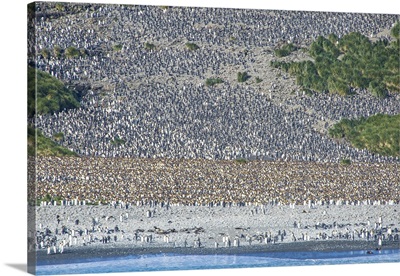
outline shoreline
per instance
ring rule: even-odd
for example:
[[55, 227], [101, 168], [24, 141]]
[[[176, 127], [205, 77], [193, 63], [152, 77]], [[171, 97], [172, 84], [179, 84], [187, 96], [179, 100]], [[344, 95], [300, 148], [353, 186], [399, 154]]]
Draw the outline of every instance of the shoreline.
[[270, 206], [220, 207], [180, 206], [164, 207], [132, 206], [127, 209], [114, 206], [47, 206], [35, 208], [37, 232], [30, 233], [37, 239], [30, 252], [34, 254], [38, 265], [44, 265], [85, 262], [91, 259], [112, 258], [158, 254], [201, 255], [220, 255], [269, 253], [280, 252], [321, 252], [362, 251], [375, 254], [377, 248], [400, 250], [400, 223], [398, 219], [398, 205], [368, 206], [318, 206]]
[[365, 254], [374, 254], [382, 250], [400, 250], [400, 241], [386, 242], [379, 251], [376, 242], [372, 241], [354, 241], [332, 240], [325, 240], [323, 241], [306, 241], [285, 243], [267, 244], [258, 244], [250, 246], [230, 247], [221, 247], [217, 248], [203, 247], [198, 248], [188, 247], [132, 247], [129, 245], [116, 244], [108, 246], [99, 246], [101, 245], [82, 247], [74, 247], [66, 248], [62, 254], [53, 254], [47, 255], [45, 250], [36, 251], [37, 265], [50, 265], [68, 263], [77, 263], [99, 258], [113, 258], [130, 256], [135, 255], [139, 256], [142, 255], [173, 254], [184, 255], [238, 255], [247, 254], [287, 252], [327, 252], [354, 251], [365, 251]]

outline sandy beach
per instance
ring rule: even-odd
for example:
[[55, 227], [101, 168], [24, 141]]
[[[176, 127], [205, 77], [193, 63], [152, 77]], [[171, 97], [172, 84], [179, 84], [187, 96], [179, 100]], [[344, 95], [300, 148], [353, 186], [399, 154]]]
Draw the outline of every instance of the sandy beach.
[[399, 248], [400, 219], [398, 213], [399, 205], [342, 205], [310, 206], [306, 205], [286, 206], [234, 206], [230, 207], [182, 206], [155, 207], [143, 206], [87, 206], [38, 206], [36, 216], [38, 236], [36, 247], [38, 260], [46, 263], [63, 262], [86, 257], [90, 258], [136, 254], [167, 253], [194, 254], [226, 254], [281, 251], [321, 251], [364, 250], [372, 252], [378, 248], [386, 249]]

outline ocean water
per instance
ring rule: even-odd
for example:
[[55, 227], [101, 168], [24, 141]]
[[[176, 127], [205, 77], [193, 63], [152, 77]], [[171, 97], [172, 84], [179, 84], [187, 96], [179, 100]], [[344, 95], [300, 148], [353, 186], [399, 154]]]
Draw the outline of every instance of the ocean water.
[[364, 251], [317, 252], [280, 252], [256, 253], [229, 255], [193, 255], [171, 254], [154, 254], [134, 255], [122, 257], [113, 257], [97, 259], [83, 259], [77, 262], [62, 264], [42, 265], [38, 261], [37, 271], [37, 275], [77, 274], [129, 272], [160, 271], [182, 270], [243, 268], [262, 267], [295, 266], [330, 265], [377, 263], [389, 263], [400, 262], [400, 249], [391, 250], [373, 251], [373, 254], [368, 254]]

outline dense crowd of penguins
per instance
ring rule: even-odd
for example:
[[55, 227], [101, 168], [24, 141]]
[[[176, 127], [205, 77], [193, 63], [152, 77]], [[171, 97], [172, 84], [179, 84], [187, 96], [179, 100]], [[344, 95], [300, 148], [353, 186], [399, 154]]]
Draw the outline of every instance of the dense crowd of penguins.
[[[60, 144], [83, 156], [120, 157], [232, 159], [238, 158], [272, 160], [327, 161], [333, 162], [346, 158], [356, 161], [399, 161], [395, 158], [378, 156], [333, 140], [318, 132], [314, 126], [317, 120], [348, 118], [373, 115], [377, 113], [396, 114], [400, 108], [398, 96], [394, 95], [384, 100], [377, 99], [359, 90], [360, 96], [347, 98], [331, 95], [304, 96], [301, 91], [296, 91], [298, 96], [289, 98], [278, 105], [253, 87], [235, 82], [209, 87], [203, 85], [206, 78], [210, 76], [218, 77], [220, 71], [226, 68], [238, 66], [245, 69], [252, 61], [251, 48], [262, 47], [270, 49], [287, 40], [299, 44], [307, 44], [319, 35], [334, 33], [340, 36], [355, 30], [369, 36], [374, 36], [398, 20], [396, 15], [253, 10], [175, 7], [165, 9], [155, 6], [103, 5], [82, 5], [79, 12], [59, 15], [53, 20], [45, 10], [51, 10], [51, 3], [38, 3], [35, 21], [36, 33], [36, 50], [73, 47], [86, 49], [87, 54], [78, 58], [63, 58], [36, 56], [35, 65], [72, 86], [77, 83], [100, 84], [103, 89], [85, 91], [80, 108], [37, 117], [36, 124], [48, 138], [61, 131], [65, 135]], [[194, 52], [184, 48], [184, 42], [195, 42], [200, 48]], [[157, 46], [156, 50], [145, 49], [144, 42], [150, 42]], [[115, 44], [123, 45], [121, 51], [112, 51]], [[286, 105], [303, 107], [299, 109], [287, 109]], [[242, 50], [229, 50], [231, 46]]]
[[[34, 32], [29, 32], [28, 48], [30, 53], [30, 64], [65, 82], [69, 87], [86, 86], [80, 108], [35, 117], [35, 124], [48, 138], [63, 132], [60, 144], [78, 153], [81, 157], [39, 157], [29, 165], [32, 198], [44, 199], [46, 195], [57, 196], [63, 201], [40, 203], [59, 205], [108, 204], [126, 209], [134, 205], [166, 208], [176, 205], [207, 206], [238, 206], [257, 205], [263, 208], [267, 205], [308, 205], [310, 209], [317, 205], [367, 205], [398, 204], [400, 199], [399, 158], [380, 156], [332, 139], [325, 134], [329, 122], [378, 114], [398, 114], [400, 109], [399, 96], [391, 94], [387, 99], [376, 99], [366, 91], [358, 91], [355, 97], [320, 94], [307, 96], [299, 89], [278, 103], [272, 99], [286, 87], [275, 88], [274, 79], [264, 79], [263, 94], [258, 87], [234, 82], [225, 82], [211, 87], [204, 85], [206, 78], [220, 76], [233, 68], [245, 71], [254, 62], [255, 48], [262, 49], [271, 56], [275, 47], [290, 42], [305, 47], [320, 35], [336, 34], [340, 37], [354, 30], [373, 38], [399, 20], [398, 15], [321, 12], [174, 7], [124, 5], [64, 4], [65, 11], [57, 11], [55, 3], [39, 2], [36, 6], [36, 16], [33, 20]], [[41, 225], [33, 244], [37, 249], [46, 248], [47, 254], [62, 253], [65, 247], [95, 243], [111, 243], [128, 239], [118, 228], [102, 229], [94, 225], [91, 229], [80, 227], [80, 221], [62, 222], [53, 232]], [[379, 225], [369, 231], [331, 231], [332, 226], [323, 224], [314, 227], [323, 229], [320, 235], [310, 240], [343, 239], [382, 240], [382, 233], [388, 233], [384, 240], [399, 240], [398, 230], [384, 229]], [[290, 235], [284, 230], [277, 233], [232, 238], [224, 236], [220, 245], [225, 247], [254, 242], [270, 243], [311, 239], [308, 235]], [[55, 57], [51, 52], [56, 46], [65, 49], [72, 46], [84, 50], [85, 54], [75, 58]], [[129, 240], [150, 243], [152, 237], [137, 231]], [[200, 48], [191, 52], [185, 46], [186, 41], [196, 43]], [[340, 159], [351, 159], [353, 163], [347, 166], [337, 164]], [[315, 125], [326, 120], [325, 131], [320, 131]], [[145, 49], [145, 42], [155, 44], [155, 50]], [[51, 50], [48, 58], [39, 53], [44, 49]], [[201, 246], [200, 239], [194, 241], [194, 246]], [[112, 49], [116, 45], [122, 45], [120, 50]], [[301, 228], [295, 221], [294, 229]]]
[[[180, 204], [194, 206], [226, 206], [265, 205], [331, 205], [378, 205], [399, 203], [400, 197], [399, 182], [400, 184], [399, 164], [367, 163], [355, 163], [347, 166], [334, 163], [258, 161], [241, 162], [230, 160], [225, 161], [196, 159], [190, 160], [180, 159], [116, 158], [84, 157], [80, 158], [72, 157], [39, 157], [36, 170], [37, 192], [39, 198], [45, 198], [46, 194], [57, 195], [64, 200], [63, 205], [82, 205], [83, 200], [88, 204], [110, 204], [117, 201], [124, 206], [163, 206]], [[60, 205], [61, 201], [54, 204]]]
[[[217, 88], [199, 87], [189, 83], [177, 91], [174, 87], [159, 83], [142, 84], [134, 93], [114, 94], [106, 101], [102, 101], [97, 95], [82, 104], [82, 108], [59, 113], [51, 116], [39, 116], [36, 122], [46, 135], [51, 137], [56, 133], [62, 132], [64, 136], [63, 145], [84, 156], [116, 157], [235, 159], [241, 158], [271, 160], [327, 161], [332, 162], [347, 158], [356, 161], [372, 162], [377, 161], [393, 161], [395, 158], [378, 156], [362, 149], [355, 149], [348, 145], [338, 142], [315, 130], [314, 123], [322, 117], [344, 118], [353, 106], [355, 113], [365, 116], [369, 113], [385, 113], [394, 114], [398, 111], [399, 103], [397, 99], [377, 100], [367, 95], [356, 99], [336, 99], [330, 103], [327, 96], [318, 96], [314, 98], [301, 97], [286, 100], [291, 103], [304, 103], [304, 109], [315, 108], [315, 113], [309, 115], [301, 109], [288, 110], [273, 104], [264, 96], [248, 87], [235, 87], [227, 84], [221, 85]], [[331, 109], [315, 104], [314, 100], [319, 100], [319, 104], [326, 102]], [[358, 107], [368, 107], [364, 110], [358, 111]], [[123, 140], [119, 144], [117, 139]]]

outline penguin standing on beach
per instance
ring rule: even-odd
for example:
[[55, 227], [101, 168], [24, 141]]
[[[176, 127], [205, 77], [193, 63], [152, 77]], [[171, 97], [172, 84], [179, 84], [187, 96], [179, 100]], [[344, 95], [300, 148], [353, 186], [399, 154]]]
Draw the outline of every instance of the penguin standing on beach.
[[[238, 237], [236, 237], [234, 241], [235, 242], [235, 246], [238, 247], [240, 246], [240, 242]], [[249, 243], [251, 246], [251, 239], [250, 237]]]
[[382, 246], [382, 238], [383, 237], [379, 236], [378, 241], [378, 246], [377, 250], [381, 250]]
[[201, 247], [201, 243], [200, 238], [199, 236], [197, 240], [195, 240], [194, 245], [195, 249], [196, 247], [200, 248]]

